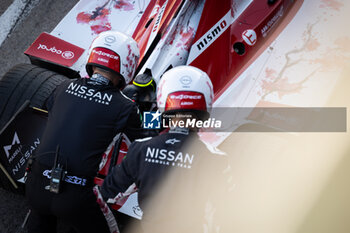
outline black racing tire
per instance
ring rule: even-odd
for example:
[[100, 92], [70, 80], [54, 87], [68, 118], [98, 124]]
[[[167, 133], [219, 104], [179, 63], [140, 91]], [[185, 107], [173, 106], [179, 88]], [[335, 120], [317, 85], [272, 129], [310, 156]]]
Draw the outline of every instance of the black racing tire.
[[[68, 79], [67, 77], [43, 68], [30, 64], [18, 64], [9, 70], [0, 80], [0, 131], [27, 99], [29, 100], [31, 106], [45, 109], [46, 100], [59, 84]], [[12, 185], [0, 169], [0, 187], [9, 191], [22, 193], [22, 190], [15, 190]]]
[[67, 79], [67, 77], [37, 66], [30, 64], [20, 64], [15, 66], [11, 69], [0, 79], [0, 130], [5, 125], [26, 100], [30, 100], [31, 107], [32, 106], [45, 109], [45, 102], [49, 96], [60, 83]]

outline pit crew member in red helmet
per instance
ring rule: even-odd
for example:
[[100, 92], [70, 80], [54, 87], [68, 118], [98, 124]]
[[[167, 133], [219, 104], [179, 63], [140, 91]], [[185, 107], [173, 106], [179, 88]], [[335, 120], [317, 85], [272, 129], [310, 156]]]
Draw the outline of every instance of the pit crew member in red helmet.
[[[204, 202], [195, 203], [195, 199], [199, 200], [199, 195], [196, 194], [198, 178], [207, 173], [214, 172], [214, 167], [208, 168], [201, 166], [205, 164], [220, 164], [220, 171], [226, 164], [226, 159], [219, 159], [209, 151], [206, 145], [199, 139], [197, 127], [171, 127], [167, 133], [151, 138], [147, 138], [133, 142], [130, 146], [126, 157], [121, 164], [113, 168], [112, 172], [106, 177], [101, 188], [101, 195], [107, 203], [112, 203], [117, 200], [118, 194], [123, 192], [134, 182], [138, 189], [138, 202], [143, 211], [142, 226], [146, 232], [197, 232], [203, 225], [193, 220], [193, 216], [198, 216], [204, 214]], [[197, 68], [190, 66], [178, 66], [164, 73], [157, 88], [157, 103], [163, 117], [173, 116], [172, 121], [205, 120], [209, 115], [209, 110], [212, 106], [213, 96], [213, 89], [211, 81], [206, 73]], [[185, 196], [186, 202], [178, 201], [174, 207], [170, 205], [171, 197]], [[172, 174], [170, 180], [165, 181], [166, 177], [170, 177], [169, 170]], [[187, 207], [181, 208], [185, 202]], [[150, 202], [155, 197], [155, 203]], [[163, 186], [164, 182], [170, 186]], [[163, 195], [157, 196], [164, 191]]]
[[141, 123], [137, 105], [122, 94], [121, 88], [130, 82], [135, 73], [139, 57], [139, 50], [136, 42], [131, 37], [117, 31], [110, 31], [99, 34], [90, 46], [86, 68], [87, 72], [90, 77], [67, 81], [58, 86], [47, 103], [49, 113], [48, 122], [26, 183], [26, 195], [32, 211], [29, 219], [28, 226], [29, 233], [42, 233], [56, 232], [56, 223], [58, 218], [72, 227], [77, 232], [109, 232], [109, 228], [101, 210], [96, 202], [96, 198], [92, 190], [93, 184], [93, 179], [97, 173], [103, 153], [115, 135], [122, 131], [131, 139], [138, 136], [133, 134], [133, 129], [140, 129]]

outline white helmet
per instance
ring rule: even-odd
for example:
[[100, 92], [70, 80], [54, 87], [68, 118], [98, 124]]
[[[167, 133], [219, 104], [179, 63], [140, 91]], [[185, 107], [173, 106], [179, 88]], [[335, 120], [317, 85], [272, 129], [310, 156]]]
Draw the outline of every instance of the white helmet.
[[214, 98], [213, 87], [211, 80], [207, 74], [198, 68], [191, 66], [178, 66], [164, 73], [158, 84], [157, 93], [157, 103], [158, 107], [161, 112], [179, 110], [194, 110], [204, 112], [209, 112]]
[[140, 54], [139, 49], [136, 42], [133, 38], [122, 33], [117, 31], [107, 31], [101, 33], [95, 38], [90, 47], [88, 55], [88, 60], [86, 66], [87, 73], [91, 76], [93, 72], [92, 70], [92, 66], [96, 66], [105, 69], [110, 70], [122, 75], [124, 79], [123, 81], [125, 85], [129, 83], [132, 79], [135, 73], [137, 67]]

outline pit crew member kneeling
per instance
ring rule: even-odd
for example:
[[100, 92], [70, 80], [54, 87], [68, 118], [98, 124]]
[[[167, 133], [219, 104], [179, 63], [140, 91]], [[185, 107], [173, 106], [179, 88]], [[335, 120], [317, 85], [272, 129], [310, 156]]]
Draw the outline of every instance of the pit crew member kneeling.
[[139, 138], [137, 133], [141, 126], [140, 116], [136, 105], [121, 93], [121, 89], [130, 82], [134, 75], [139, 60], [139, 50], [136, 42], [130, 37], [117, 31], [109, 31], [99, 34], [90, 47], [86, 70], [90, 77], [67, 81], [58, 86], [47, 103], [49, 114], [47, 126], [44, 132], [40, 146], [37, 151], [26, 184], [26, 196], [32, 209], [28, 224], [29, 233], [45, 233], [56, 232], [57, 219], [61, 220], [72, 227], [75, 231], [85, 233], [110, 232], [107, 222], [97, 203], [93, 190], [93, 179], [97, 174], [103, 153], [115, 135], [120, 132], [124, 132], [130, 139]]
[[[131, 184], [135, 183], [138, 189], [138, 201], [143, 213], [141, 224], [144, 232], [202, 232], [205, 219], [205, 214], [207, 210], [208, 200], [216, 196], [215, 191], [222, 189], [218, 185], [223, 181], [221, 174], [227, 166], [226, 156], [211, 153], [208, 149], [206, 144], [201, 141], [198, 135], [198, 129], [194, 127], [172, 127], [167, 133], [151, 138], [137, 140], [130, 145], [127, 155], [121, 164], [113, 168], [112, 172], [105, 179], [101, 189], [102, 196], [107, 203], [112, 203], [117, 200], [119, 193], [123, 193]], [[204, 120], [208, 118], [213, 99], [213, 89], [211, 81], [206, 73], [197, 68], [189, 66], [179, 66], [165, 72], [159, 83], [157, 91], [157, 104], [164, 117], [170, 116], [174, 126], [180, 121]], [[209, 211], [214, 211], [214, 207]]]

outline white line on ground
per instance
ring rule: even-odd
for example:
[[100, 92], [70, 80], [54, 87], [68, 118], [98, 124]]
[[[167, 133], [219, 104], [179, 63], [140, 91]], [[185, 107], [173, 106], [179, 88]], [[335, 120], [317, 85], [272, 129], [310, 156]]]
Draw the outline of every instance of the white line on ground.
[[[14, 0], [13, 2], [7, 9], [0, 17], [0, 47], [15, 26], [16, 24], [23, 15], [23, 13], [30, 12], [28, 11], [32, 10], [27, 8], [32, 8], [35, 4], [32, 3], [31, 0]], [[33, 2], [37, 2], [40, 0], [36, 0]]]

